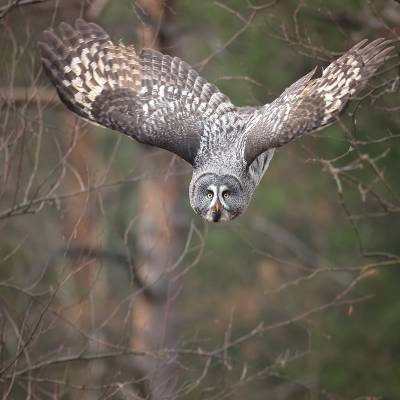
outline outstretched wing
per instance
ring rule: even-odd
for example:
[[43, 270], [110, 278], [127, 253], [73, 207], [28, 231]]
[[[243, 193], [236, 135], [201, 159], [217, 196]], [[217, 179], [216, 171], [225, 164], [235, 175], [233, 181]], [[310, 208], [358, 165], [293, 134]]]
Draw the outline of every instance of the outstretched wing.
[[143, 143], [168, 150], [178, 155], [190, 163], [194, 163], [205, 124], [211, 124], [225, 113], [236, 109], [226, 96], [219, 92], [215, 86], [209, 83], [185, 62], [176, 57], [171, 57], [150, 49], [143, 49], [138, 55], [132, 47], [113, 43], [106, 32], [95, 24], [78, 19], [74, 27], [63, 22], [59, 28], [60, 36], [46, 30], [39, 45], [41, 49], [44, 68], [66, 106], [80, 116], [109, 128], [120, 131]]
[[393, 47], [389, 46], [391, 42], [383, 39], [378, 39], [365, 46], [367, 40], [360, 42], [339, 58], [330, 64], [323, 72], [321, 77], [313, 79], [316, 68], [292, 85], [279, 97], [273, 102], [255, 111], [247, 128], [244, 152], [246, 161], [249, 165], [257, 156], [270, 148], [279, 147], [307, 133], [333, 122], [347, 104], [350, 98], [364, 88], [367, 82], [384, 62]]

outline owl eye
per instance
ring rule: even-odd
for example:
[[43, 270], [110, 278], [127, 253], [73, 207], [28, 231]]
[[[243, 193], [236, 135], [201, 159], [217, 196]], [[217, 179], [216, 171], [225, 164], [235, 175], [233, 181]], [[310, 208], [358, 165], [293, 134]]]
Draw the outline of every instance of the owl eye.
[[224, 199], [228, 199], [230, 197], [230, 193], [228, 191], [224, 191], [222, 194]]
[[213, 192], [210, 190], [208, 190], [207, 193], [207, 197], [211, 199], [213, 196]]

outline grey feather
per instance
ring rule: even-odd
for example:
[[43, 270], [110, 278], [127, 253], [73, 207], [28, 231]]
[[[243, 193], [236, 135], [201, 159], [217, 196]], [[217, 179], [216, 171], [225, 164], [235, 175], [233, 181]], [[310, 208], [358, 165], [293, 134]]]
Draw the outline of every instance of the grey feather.
[[66, 106], [81, 117], [126, 134], [140, 142], [171, 151], [193, 165], [193, 174], [189, 189], [190, 202], [194, 210], [209, 221], [228, 221], [240, 215], [245, 211], [273, 156], [275, 148], [334, 121], [350, 99], [361, 90], [383, 62], [393, 48], [382, 38], [369, 43], [362, 41], [327, 67], [319, 78], [315, 78], [315, 69], [285, 90], [283, 94], [271, 103], [261, 107], [235, 107], [228, 98], [181, 59], [162, 54], [154, 50], [144, 49], [137, 53], [133, 47], [113, 43], [107, 33], [97, 25], [78, 19], [74, 27], [62, 22], [58, 34], [46, 30], [40, 43], [44, 68]]
[[246, 135], [245, 158], [249, 164], [260, 154], [270, 148], [279, 147], [291, 141], [300, 137], [304, 134], [320, 128], [334, 121], [338, 115], [342, 112], [349, 100], [363, 89], [367, 82], [384, 62], [394, 47], [390, 46], [391, 41], [378, 39], [365, 46], [367, 40], [361, 41], [338, 59], [331, 63], [323, 72], [321, 77], [314, 79], [315, 69], [286, 89], [283, 94], [270, 104], [266, 105], [254, 115], [252, 122], [249, 126]]
[[121, 131], [143, 143], [160, 147], [175, 153], [190, 163], [193, 163], [200, 145], [200, 139], [206, 125], [211, 125], [224, 114], [236, 109], [226, 96], [219, 92], [215, 86], [209, 83], [185, 62], [176, 57], [171, 57], [150, 49], [143, 49], [138, 55], [133, 47], [128, 47], [121, 44], [113, 44], [106, 32], [95, 24], [77, 20], [74, 28], [64, 22], [60, 26], [60, 37], [49, 31], [45, 32], [40, 46], [44, 68], [66, 106], [79, 115], [109, 128]]

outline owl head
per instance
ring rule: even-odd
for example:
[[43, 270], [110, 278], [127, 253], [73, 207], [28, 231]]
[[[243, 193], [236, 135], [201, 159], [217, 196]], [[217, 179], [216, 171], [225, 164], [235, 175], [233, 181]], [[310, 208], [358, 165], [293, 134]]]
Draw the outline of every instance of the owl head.
[[242, 214], [247, 207], [251, 196], [236, 176], [228, 175], [220, 175], [209, 172], [193, 177], [189, 189], [190, 204], [194, 211], [205, 219], [210, 222], [224, 222], [229, 221]]

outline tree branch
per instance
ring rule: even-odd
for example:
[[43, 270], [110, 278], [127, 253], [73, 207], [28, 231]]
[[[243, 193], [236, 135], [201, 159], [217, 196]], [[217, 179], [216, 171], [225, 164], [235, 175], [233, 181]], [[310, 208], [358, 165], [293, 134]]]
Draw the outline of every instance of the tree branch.
[[0, 8], [0, 19], [5, 17], [7, 14], [16, 8], [23, 6], [36, 4], [39, 3], [43, 3], [48, 1], [50, 0], [11, 0], [7, 5]]

